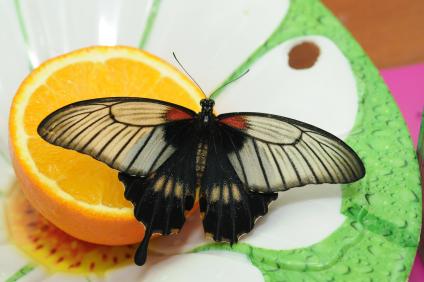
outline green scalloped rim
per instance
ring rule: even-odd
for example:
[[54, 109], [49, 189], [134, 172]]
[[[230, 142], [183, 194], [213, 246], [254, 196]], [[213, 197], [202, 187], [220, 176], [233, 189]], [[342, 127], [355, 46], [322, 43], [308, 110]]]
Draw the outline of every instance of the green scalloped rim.
[[[379, 73], [362, 49], [332, 14], [318, 0], [292, 0], [286, 17], [271, 37], [250, 56], [227, 80], [231, 80], [246, 70], [257, 60], [274, 47], [290, 39], [302, 36], [313, 35], [325, 36], [334, 42], [350, 62], [357, 84], [359, 103], [359, 108], [354, 127], [346, 142], [363, 158], [367, 171], [366, 178], [356, 183], [343, 186], [342, 212], [347, 218], [343, 225], [323, 241], [306, 248], [289, 250], [272, 250], [254, 247], [243, 243], [231, 246], [227, 244], [210, 244], [196, 248], [194, 252], [213, 250], [226, 250], [239, 252], [247, 255], [255, 266], [259, 268], [267, 281], [405, 281], [409, 274], [418, 244], [421, 225], [421, 190], [418, 166], [414, 150], [404, 121], [395, 103]], [[221, 93], [217, 91], [215, 98]]]

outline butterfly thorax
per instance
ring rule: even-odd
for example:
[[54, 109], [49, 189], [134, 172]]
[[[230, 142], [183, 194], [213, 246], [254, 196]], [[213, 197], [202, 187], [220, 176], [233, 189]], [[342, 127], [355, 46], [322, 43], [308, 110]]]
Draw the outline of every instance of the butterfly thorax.
[[200, 185], [200, 181], [204, 172], [207, 158], [208, 147], [209, 139], [212, 129], [215, 124], [215, 116], [213, 112], [214, 101], [210, 99], [203, 99], [200, 103], [201, 107], [202, 107], [201, 111], [197, 116], [198, 128], [199, 140], [196, 153], [196, 186], [199, 187]]

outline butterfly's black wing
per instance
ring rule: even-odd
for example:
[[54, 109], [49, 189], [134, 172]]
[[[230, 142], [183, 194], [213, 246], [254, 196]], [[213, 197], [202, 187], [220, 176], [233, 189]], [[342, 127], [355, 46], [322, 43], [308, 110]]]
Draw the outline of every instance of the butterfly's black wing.
[[256, 113], [232, 113], [218, 116], [218, 121], [211, 135], [208, 145], [208, 152], [205, 171], [202, 179], [200, 197], [200, 204], [205, 232], [210, 233], [215, 241], [222, 241], [237, 242], [240, 236], [252, 229], [255, 221], [258, 217], [267, 213], [269, 203], [277, 198], [276, 192], [313, 183], [346, 183], [355, 181], [364, 176], [365, 170], [362, 162], [355, 152], [342, 141], [329, 133], [310, 125], [294, 120], [278, 116]]
[[227, 155], [241, 182], [252, 191], [267, 193], [286, 190], [293, 187], [297, 187], [309, 184], [328, 183], [351, 183], [365, 176], [365, 169], [361, 160], [355, 152], [346, 144], [342, 140], [327, 132], [311, 125], [292, 119], [273, 115], [257, 113], [230, 113], [217, 116], [220, 130], [228, 137], [228, 144]]
[[38, 132], [42, 138], [53, 144], [89, 155], [120, 171], [120, 180], [125, 184], [125, 197], [133, 203], [135, 217], [146, 226], [146, 234], [135, 256], [136, 263], [140, 265], [145, 263], [148, 242], [152, 233], [169, 234], [180, 229], [185, 222], [185, 210], [191, 210], [195, 199], [196, 153], [197, 140], [193, 130], [193, 125], [195, 113], [180, 106], [160, 101], [140, 98], [115, 97], [117, 98], [104, 98], [78, 102], [64, 107], [47, 116], [38, 127]]
[[50, 143], [89, 155], [113, 168], [131, 175], [144, 176], [155, 170], [175, 152], [176, 148], [168, 142], [176, 136], [169, 136], [165, 137], [167, 125], [171, 123], [181, 123], [193, 119], [195, 113], [188, 109], [177, 105], [161, 101], [142, 98], [115, 97], [113, 98], [102, 98], [78, 102], [64, 107], [52, 113], [41, 122], [38, 128], [38, 132], [41, 137]]
[[257, 218], [264, 215], [268, 212], [268, 207], [269, 203], [277, 198], [277, 193], [263, 193], [253, 192], [241, 182], [227, 155], [230, 141], [221, 130], [215, 130], [211, 135], [208, 144], [207, 156], [205, 170], [201, 182], [201, 186], [199, 200], [205, 233], [212, 237], [216, 241], [226, 241], [232, 243], [237, 242], [241, 235], [248, 233], [252, 229]]
[[146, 177], [141, 177], [131, 176], [124, 173], [120, 173], [119, 178], [124, 183], [125, 189], [125, 197], [134, 204], [134, 214], [137, 220], [141, 221], [146, 227], [145, 237], [137, 250], [135, 257], [136, 264], [143, 265], [146, 259], [148, 243], [151, 235], [155, 233], [166, 235], [178, 232], [182, 227], [185, 221], [185, 213], [192, 209], [195, 200], [196, 170], [196, 149], [198, 141], [191, 122], [187, 121], [186, 122], [167, 125], [165, 130], [168, 135], [177, 137], [171, 143], [176, 149], [169, 159], [166, 160], [157, 170]]

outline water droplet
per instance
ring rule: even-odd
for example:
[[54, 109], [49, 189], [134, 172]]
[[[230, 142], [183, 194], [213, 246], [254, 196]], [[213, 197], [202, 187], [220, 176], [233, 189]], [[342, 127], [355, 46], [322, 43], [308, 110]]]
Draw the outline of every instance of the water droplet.
[[356, 258], [352, 259], [352, 262], [356, 264], [360, 264], [361, 263], [361, 259], [359, 258]]
[[369, 246], [368, 245], [367, 250], [371, 255], [375, 255], [374, 247], [373, 246]]
[[399, 228], [404, 229], [408, 227], [408, 223], [405, 219], [399, 226]]
[[396, 267], [396, 271], [398, 272], [402, 272], [406, 271], [406, 269], [405, 265], [401, 264], [403, 265], [398, 265], [400, 266]]
[[383, 231], [382, 229], [381, 235], [387, 237], [393, 235], [393, 232], [389, 229], [384, 229]]
[[374, 271], [374, 269], [372, 267], [368, 266], [363, 266], [365, 267], [361, 267], [359, 270], [360, 272], [365, 273], [370, 273]]
[[340, 264], [333, 270], [337, 273], [345, 275], [351, 272], [350, 267], [345, 265]]
[[351, 224], [351, 225], [355, 230], [359, 230], [361, 229], [361, 225], [360, 223], [356, 221], [352, 221]]

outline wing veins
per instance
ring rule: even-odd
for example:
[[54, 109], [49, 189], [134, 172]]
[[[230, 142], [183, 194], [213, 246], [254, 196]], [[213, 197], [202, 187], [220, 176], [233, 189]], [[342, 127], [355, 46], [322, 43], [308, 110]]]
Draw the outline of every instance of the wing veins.
[[[344, 171], [341, 168], [338, 163], [323, 147], [324, 146], [333, 150], [334, 151], [331, 147], [321, 142], [314, 137], [308, 134], [307, 135], [315, 141], [317, 142], [322, 149], [330, 158], [337, 167], [342, 174], [346, 182], [347, 180], [348, 182], [349, 177], [345, 175]], [[349, 166], [350, 165], [346, 166], [346, 161], [343, 157], [342, 160], [344, 160], [344, 165], [342, 166], [346, 169], [350, 169], [354, 176], [355, 176], [355, 174], [351, 167]], [[340, 155], [335, 151], [339, 156], [340, 158]]]
[[[63, 131], [58, 134], [51, 143], [56, 143], [56, 141], [60, 139], [66, 132], [77, 124], [78, 124], [85, 119], [91, 115], [93, 113], [90, 113], [88, 114], [82, 118], [75, 122], [74, 123], [72, 122], [69, 123], [69, 127], [67, 123], [66, 127], [63, 130]], [[105, 116], [101, 117], [104, 118], [104, 117]]]
[[147, 173], [148, 174], [150, 174], [152, 169], [153, 169], [157, 162], [169, 146], [171, 145], [169, 141], [161, 150], [155, 158]]
[[[134, 206], [134, 214], [136, 217], [138, 221], [138, 216], [140, 213], [140, 206], [137, 202]], [[148, 189], [143, 189], [142, 193], [141, 194], [138, 199], [139, 203], [141, 200], [145, 195]], [[147, 229], [147, 226], [146, 227]]]
[[175, 197], [174, 192], [175, 194], [175, 190], [176, 184], [175, 179], [170, 178], [168, 177], [165, 185], [164, 186], [165, 188], [168, 183], [168, 182], [172, 180], [173, 182], [172, 186], [171, 191], [167, 200], [167, 205], [165, 211], [166, 214], [165, 219], [166, 219], [164, 227], [164, 233], [166, 234], [170, 232], [169, 228], [170, 220], [170, 212], [172, 207], [171, 204]]
[[150, 132], [146, 140], [141, 147], [137, 152], [131, 161], [128, 165], [125, 171], [126, 172], [128, 172], [135, 162], [138, 157], [144, 149], [145, 147], [148, 143], [153, 135], [153, 134], [156, 130], [157, 127], [153, 127], [153, 128]]
[[341, 168], [336, 160], [334, 160], [334, 158], [325, 150], [320, 142], [316, 141], [317, 143], [321, 148], [323, 152], [325, 152], [326, 155], [331, 159], [333, 163], [338, 169], [342, 175], [344, 179], [345, 182], [346, 180], [347, 182], [348, 178], [345, 174], [345, 171]]
[[[111, 125], [114, 124], [112, 120], [112, 123], [110, 123], [104, 126], [100, 129], [99, 128], [98, 132], [91, 137], [90, 140], [87, 141], [82, 148], [81, 151], [85, 150], [88, 145], [96, 138], [102, 133], [102, 131]], [[83, 133], [81, 131], [78, 135], [78, 137]], [[78, 143], [75, 145], [77, 146], [80, 144]], [[83, 130], [84, 131], [87, 129]], [[73, 137], [76, 138], [77, 138], [77, 137]]]
[[[243, 131], [237, 128], [229, 126], [229, 125], [222, 123], [219, 124], [222, 125], [230, 129], [231, 130], [238, 132], [236, 133], [241, 133], [242, 135], [248, 137], [246, 138], [251, 138], [261, 142], [266, 143], [273, 145], [294, 145], [298, 143], [303, 131], [301, 131], [301, 133], [294, 141], [289, 143], [285, 143], [277, 142], [267, 141], [262, 138], [256, 137], [254, 137]], [[255, 130], [257, 130], [256, 128]]]
[[248, 183], [246, 172], [243, 164], [241, 160], [241, 158], [237, 148], [236, 147], [232, 138], [231, 135], [224, 131], [229, 139], [233, 148], [234, 148], [234, 152], [237, 158], [243, 173], [243, 175], [246, 185], [249, 186]]
[[[175, 138], [179, 136], [181, 131], [177, 134], [173, 135], [170, 140], [168, 140], [167, 144], [163, 147], [156, 157], [154, 161], [153, 161], [151, 166], [147, 174], [150, 174], [152, 169], [154, 168], [157, 162], [161, 157], [166, 150], [171, 144], [171, 143]], [[186, 125], [186, 126], [181, 129], [182, 130], [187, 128], [189, 124]]]
[[[186, 210], [185, 206], [186, 202], [187, 187], [186, 187], [185, 183], [178, 183], [182, 186], [182, 190], [181, 205], [181, 210], [182, 214], [186, 215], [185, 214], [185, 210]], [[177, 183], [177, 179], [175, 182], [175, 186]]]
[[260, 155], [259, 150], [257, 146], [256, 140], [252, 138], [252, 140], [256, 154], [258, 158], [259, 163], [262, 171], [263, 176], [267, 186], [268, 190], [268, 191], [272, 191], [266, 173], [261, 156]]
[[[343, 154], [345, 155], [341, 155], [338, 153], [348, 165], [353, 172], [353, 174], [356, 178], [358, 176], [356, 171], [355, 167], [351, 167], [350, 165], [352, 162], [352, 161], [356, 162], [356, 160], [354, 157], [352, 160], [352, 153], [350, 148], [348, 147], [346, 147], [342, 144], [337, 144], [341, 147], [348, 152], [349, 152], [349, 155]], [[332, 149], [335, 153], [337, 151], [327, 144], [321, 142], [309, 134], [308, 133], [312, 133], [317, 134], [323, 137], [327, 138], [332, 137], [331, 135], [327, 135], [323, 134], [320, 132], [314, 132], [308, 131], [307, 135], [311, 138], [315, 140], [317, 142], [321, 143], [327, 147]], [[338, 139], [334, 140], [334, 138], [330, 138], [330, 140], [335, 141]], [[358, 174], [360, 173], [358, 170]], [[344, 158], [347, 157], [348, 159]]]
[[243, 197], [242, 201], [241, 202], [244, 209], [248, 216], [247, 217], [249, 220], [249, 229], [252, 229], [253, 225], [252, 217], [250, 209], [251, 208], [247, 206], [248, 200], [245, 194], [244, 193], [240, 193], [241, 197]]
[[[219, 200], [217, 202], [218, 207], [217, 220], [216, 230], [215, 233], [218, 240], [220, 240], [222, 236], [221, 234], [221, 230], [222, 212], [222, 204], [223, 198], [222, 200], [223, 195], [222, 190], [222, 185], [219, 196]], [[214, 146], [213, 147], [215, 151], [216, 154], [218, 154], [218, 150], [217, 150], [215, 138], [213, 136], [213, 142], [212, 142]], [[209, 207], [209, 204], [208, 205]], [[209, 211], [209, 208], [208, 209]]]
[[321, 164], [327, 173], [330, 177], [332, 182], [335, 182], [335, 178], [334, 180], [333, 176], [328, 169], [326, 165], [313, 149], [311, 148], [307, 142], [303, 141], [302, 141], [305, 146], [309, 148], [309, 149], [315, 156]]
[[[58, 122], [53, 126], [52, 125], [51, 130], [54, 130], [57, 126], [61, 125], [66, 122], [75, 117], [82, 115], [87, 115], [87, 116], [91, 114], [92, 113], [94, 112], [81, 112], [83, 113], [79, 113], [69, 117], [67, 117], [64, 119]], [[52, 123], [56, 122], [54, 121], [50, 122]], [[57, 118], [60, 119], [62, 118]]]
[[269, 150], [272, 156], [274, 163], [276, 166], [280, 175], [284, 187], [287, 188], [287, 184], [284, 177], [280, 166], [276, 159], [275, 155], [269, 144], [267, 144]]
[[[87, 114], [88, 115], [96, 112], [102, 110], [104, 110], [107, 106], [104, 107], [99, 109], [94, 109], [87, 110], [89, 109], [82, 110], [77, 108], [77, 107], [66, 110], [68, 111], [62, 115], [64, 116], [57, 116], [48, 121], [48, 123], [44, 125], [46, 125], [49, 127], [51, 127], [56, 121], [57, 123], [50, 129], [53, 129], [58, 125], [63, 123], [74, 117], [81, 115]], [[59, 122], [58, 121], [58, 120], [62, 120], [60, 119], [65, 119]]]
[[222, 204], [223, 200], [222, 197], [223, 195], [222, 190], [221, 188], [219, 200], [217, 202], [218, 208], [217, 221], [217, 225], [216, 234], [219, 241], [222, 237], [221, 232], [222, 212]]
[[[91, 123], [81, 129], [81, 127], [76, 128], [75, 131], [77, 130], [81, 130], [63, 146], [68, 147], [69, 147], [70, 144], [84, 132], [89, 128], [109, 115], [107, 115], [107, 114], [103, 116]], [[107, 125], [108, 126], [111, 124]]]
[[295, 165], [289, 154], [285, 151], [284, 146], [284, 145], [279, 146], [281, 147], [282, 151], [287, 157], [297, 177], [298, 181], [301, 186], [304, 185], [304, 184], [299, 174], [298, 169]]
[[[81, 132], [81, 131], [85, 131], [86, 129], [90, 127], [94, 124], [98, 122], [107, 117], [107, 114], [93, 121], [93, 117], [94, 118], [98, 117], [95, 115], [90, 119], [86, 122], [90, 122], [87, 124], [80, 124], [79, 125], [80, 121], [74, 124], [66, 130], [66, 133], [69, 135], [76, 133], [76, 136], [72, 137], [70, 141], [65, 144], [65, 146], [69, 146], [74, 140], [75, 137], [78, 137]], [[88, 114], [91, 115], [92, 113]]]
[[313, 177], [314, 177], [316, 182], [319, 182], [319, 180], [312, 166], [309, 161], [302, 152], [297, 146], [293, 146], [297, 151], [303, 159], [308, 167], [312, 173]]
[[[233, 242], [237, 242], [237, 236], [236, 231], [235, 220], [236, 222], [235, 215], [235, 208], [233, 204], [231, 204], [230, 203], [230, 211], [232, 227], [232, 236], [231, 241]], [[231, 203], [234, 201], [233, 194], [233, 192], [227, 184], [227, 186], [230, 202], [231, 200]]]
[[118, 152], [114, 158], [113, 159], [111, 163], [113, 166], [115, 162], [118, 159], [120, 155], [127, 147], [133, 140], [137, 134], [139, 134], [143, 127], [139, 127], [135, 132], [122, 147]]
[[330, 149], [331, 150], [343, 160], [347, 168], [348, 167], [352, 173], [353, 176], [356, 177], [357, 177], [356, 173], [352, 167], [351, 166], [348, 160], [347, 160], [336, 150], [330, 146], [329, 146], [326, 144], [321, 144], [324, 146]]
[[[96, 158], [100, 157], [103, 152], [114, 140], [118, 136], [125, 130], [129, 127], [125, 125], [124, 126], [124, 127], [112, 136], [103, 146], [96, 155], [95, 158]], [[87, 145], [84, 146], [84, 147], [85, 148]], [[91, 139], [90, 142], [92, 141]]]

